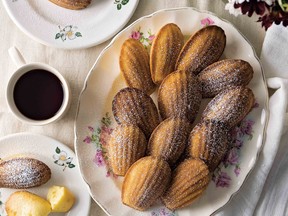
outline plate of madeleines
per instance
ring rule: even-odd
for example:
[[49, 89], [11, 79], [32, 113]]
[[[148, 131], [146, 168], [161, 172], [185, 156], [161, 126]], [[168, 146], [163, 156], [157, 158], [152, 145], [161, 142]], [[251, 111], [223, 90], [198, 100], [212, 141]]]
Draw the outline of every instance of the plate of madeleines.
[[73, 151], [60, 142], [49, 137], [38, 134], [28, 133], [17, 133], [0, 138], [1, 153], [0, 151], [0, 216], [8, 216], [12, 215], [17, 216], [47, 216], [66, 215], [75, 216], [79, 215], [88, 216], [90, 209], [90, 200], [89, 189], [81, 177], [77, 159]]
[[64, 0], [45, 0], [41, 1], [37, 0], [29, 0], [25, 1], [17, 0], [2, 0], [5, 9], [12, 20], [22, 31], [33, 39], [45, 45], [65, 49], [77, 49], [91, 47], [101, 43], [109, 39], [124, 27], [133, 14], [138, 4], [138, 0]]
[[167, 215], [171, 216], [212, 215], [220, 211], [233, 197], [239, 191], [255, 164], [265, 138], [265, 132], [268, 114], [267, 103], [268, 97], [266, 83], [259, 61], [252, 47], [242, 34], [228, 22], [208, 12], [199, 11], [193, 8], [178, 8], [159, 11], [136, 21], [119, 33], [100, 54], [86, 79], [84, 87], [80, 96], [75, 124], [75, 148], [83, 178], [89, 186], [91, 195], [100, 207], [109, 215]]

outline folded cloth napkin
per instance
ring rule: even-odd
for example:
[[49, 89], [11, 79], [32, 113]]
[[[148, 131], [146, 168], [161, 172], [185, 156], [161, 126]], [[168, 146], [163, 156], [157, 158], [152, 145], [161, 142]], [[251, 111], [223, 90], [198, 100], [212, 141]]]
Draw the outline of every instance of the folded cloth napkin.
[[239, 192], [231, 201], [228, 205], [223, 208], [218, 214], [227, 216], [234, 215], [249, 216], [253, 215], [270, 216], [283, 216], [288, 214], [288, 186], [287, 182], [288, 176], [288, 132], [287, 128], [288, 116], [287, 112], [288, 94], [288, 29], [281, 26], [273, 25], [267, 32], [264, 41], [261, 56], [261, 60], [267, 80], [267, 86], [275, 91], [269, 99], [269, 105], [270, 113], [267, 130], [266, 138], [263, 149], [259, 157], [255, 167]]

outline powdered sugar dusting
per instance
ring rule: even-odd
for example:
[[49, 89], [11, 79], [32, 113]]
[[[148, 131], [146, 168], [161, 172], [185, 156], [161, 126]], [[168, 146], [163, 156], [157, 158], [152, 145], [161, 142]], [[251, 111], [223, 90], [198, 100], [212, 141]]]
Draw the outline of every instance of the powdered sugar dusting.
[[198, 75], [199, 81], [201, 85], [202, 91], [202, 97], [213, 97], [225, 89], [232, 86], [245, 85], [249, 83], [253, 76], [253, 69], [249, 63], [245, 61], [241, 60], [231, 59], [226, 59], [214, 63], [206, 68]]
[[197, 78], [187, 71], [183, 71], [179, 70], [181, 71], [176, 71], [170, 74], [165, 78], [160, 86], [158, 94], [158, 105], [161, 116], [164, 119], [172, 116], [176, 117], [185, 118], [192, 122], [194, 121], [199, 110], [202, 96], [201, 95], [199, 83]]
[[29, 158], [22, 158], [14, 158], [0, 163], [0, 183], [1, 187], [16, 188], [20, 189], [34, 187], [43, 184], [48, 181], [51, 177], [51, 170], [47, 165], [40, 161], [35, 159]]

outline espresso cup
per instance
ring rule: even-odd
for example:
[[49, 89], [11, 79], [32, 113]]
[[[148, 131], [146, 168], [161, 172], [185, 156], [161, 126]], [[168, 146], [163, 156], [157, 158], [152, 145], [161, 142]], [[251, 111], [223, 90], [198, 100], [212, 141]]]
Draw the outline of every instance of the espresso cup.
[[12, 113], [21, 121], [33, 125], [45, 125], [56, 121], [63, 117], [69, 108], [71, 97], [69, 85], [62, 75], [54, 68], [46, 64], [40, 63], [31, 63], [27, 64], [19, 51], [16, 47], [11, 47], [8, 51], [12, 59], [18, 68], [9, 79], [6, 91], [6, 97], [8, 105]]

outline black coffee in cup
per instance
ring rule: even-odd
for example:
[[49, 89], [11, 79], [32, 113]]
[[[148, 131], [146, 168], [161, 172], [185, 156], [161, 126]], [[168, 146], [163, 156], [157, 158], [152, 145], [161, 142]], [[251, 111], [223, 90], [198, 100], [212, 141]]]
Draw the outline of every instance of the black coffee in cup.
[[50, 118], [54, 116], [58, 112], [62, 105], [64, 97], [64, 92], [62, 84], [58, 77], [52, 73], [48, 71], [41, 69], [34, 69], [25, 73], [19, 78], [15, 84], [13, 92], [14, 101], [17, 108], [22, 114], [28, 118], [35, 120], [45, 120]]

